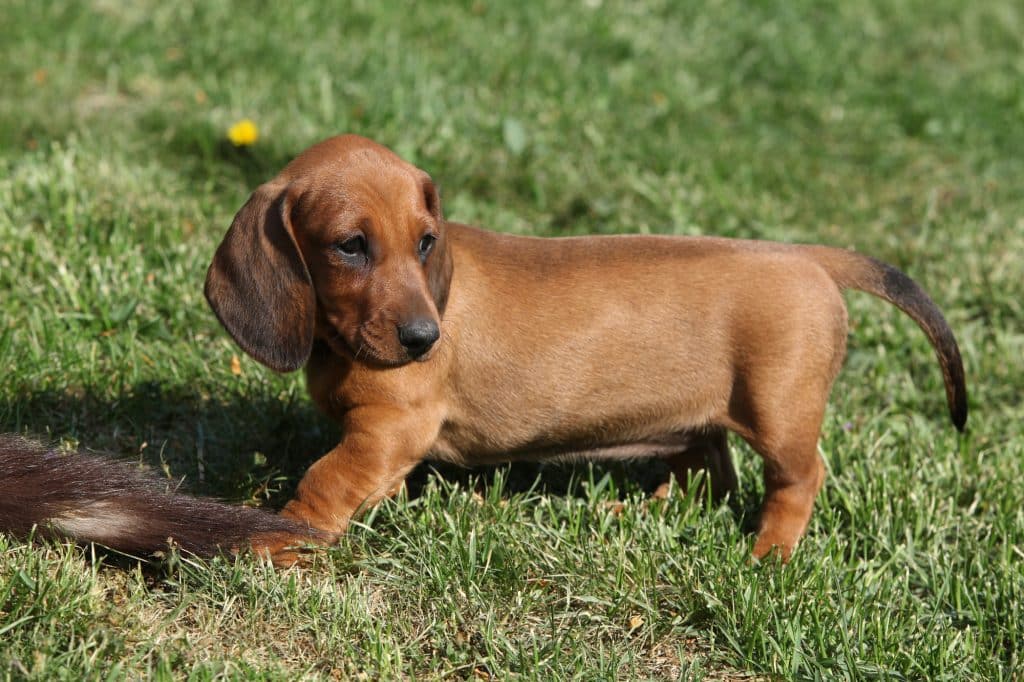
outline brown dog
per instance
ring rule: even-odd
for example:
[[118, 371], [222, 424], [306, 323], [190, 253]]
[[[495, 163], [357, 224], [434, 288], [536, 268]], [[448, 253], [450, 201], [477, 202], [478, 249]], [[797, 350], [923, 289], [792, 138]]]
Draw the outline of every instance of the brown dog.
[[[753, 555], [788, 557], [805, 530], [825, 472], [816, 448], [829, 390], [844, 358], [848, 319], [840, 289], [854, 287], [894, 303], [920, 325], [938, 353], [953, 423], [962, 430], [968, 413], [963, 371], [955, 339], [938, 308], [914, 282], [896, 269], [856, 253], [824, 247], [708, 238], [633, 236], [546, 239], [508, 236], [446, 221], [430, 176], [370, 140], [350, 135], [331, 138], [305, 151], [270, 182], [258, 188], [235, 218], [209, 269], [205, 295], [222, 323], [246, 353], [278, 372], [306, 366], [309, 391], [317, 405], [343, 427], [340, 445], [312, 465], [282, 514], [337, 537], [355, 512], [387, 495], [425, 457], [470, 465], [526, 458], [659, 456], [666, 458], [679, 478], [706, 467], [714, 493], [727, 494], [737, 485], [724, 434], [734, 431], [764, 457], [766, 493]], [[282, 564], [295, 558], [279, 538], [263, 545]]]

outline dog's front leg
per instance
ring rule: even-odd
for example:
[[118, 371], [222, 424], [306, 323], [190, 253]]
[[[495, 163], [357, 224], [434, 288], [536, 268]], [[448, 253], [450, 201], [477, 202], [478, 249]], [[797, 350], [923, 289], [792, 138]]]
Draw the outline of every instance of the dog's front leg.
[[[343, 421], [344, 437], [339, 445], [311, 465], [299, 484], [295, 496], [282, 510], [282, 515], [305, 524], [322, 533], [327, 540], [335, 541], [345, 531], [354, 515], [378, 502], [397, 488], [409, 473], [424, 457], [437, 434], [439, 421], [419, 413], [389, 406], [358, 407], [347, 413]], [[268, 543], [262, 550], [279, 565], [292, 564], [298, 557], [288, 544]]]

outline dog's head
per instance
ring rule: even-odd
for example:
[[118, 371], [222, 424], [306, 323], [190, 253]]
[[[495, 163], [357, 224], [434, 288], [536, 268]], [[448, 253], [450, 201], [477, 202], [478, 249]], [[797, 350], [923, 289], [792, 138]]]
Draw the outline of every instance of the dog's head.
[[293, 371], [307, 362], [315, 336], [322, 338], [334, 352], [377, 364], [394, 365], [426, 359], [440, 336], [440, 321], [448, 295], [452, 265], [438, 193], [430, 177], [380, 145], [352, 134], [328, 139], [304, 151], [275, 178], [257, 189], [237, 215], [215, 254], [206, 279], [205, 294], [216, 315], [237, 343], [254, 358], [277, 371]]

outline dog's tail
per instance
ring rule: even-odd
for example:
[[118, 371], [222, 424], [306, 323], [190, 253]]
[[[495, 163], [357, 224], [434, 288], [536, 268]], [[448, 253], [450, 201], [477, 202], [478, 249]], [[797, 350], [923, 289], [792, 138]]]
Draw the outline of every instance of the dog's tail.
[[912, 318], [924, 332], [935, 350], [943, 375], [948, 405], [952, 422], [962, 432], [966, 424], [968, 409], [964, 372], [959, 348], [953, 333], [940, 310], [923, 289], [907, 275], [894, 267], [877, 260], [852, 251], [827, 247], [807, 245], [798, 248], [808, 254], [825, 269], [839, 286], [867, 292], [891, 303]]
[[23, 538], [35, 530], [37, 536], [70, 538], [83, 543], [95, 543], [137, 557], [152, 555], [173, 545], [186, 552], [204, 557], [247, 549], [254, 538], [282, 534], [313, 539], [315, 532], [302, 525], [262, 510], [229, 505], [168, 490], [167, 482], [129, 463], [89, 454], [60, 454], [18, 436], [0, 435], [0, 530]]

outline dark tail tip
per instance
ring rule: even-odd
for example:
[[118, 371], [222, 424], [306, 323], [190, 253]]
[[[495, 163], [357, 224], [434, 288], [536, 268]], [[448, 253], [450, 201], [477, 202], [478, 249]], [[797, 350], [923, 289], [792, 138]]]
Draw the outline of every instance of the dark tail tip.
[[968, 402], [963, 369], [958, 350], [956, 350], [956, 362], [951, 365], [951, 381], [954, 389], [949, 401], [952, 422], [960, 433], [965, 432], [968, 415]]
[[[947, 395], [947, 401], [952, 422], [960, 433], [965, 431], [968, 414], [968, 401], [964, 369], [959, 349], [953, 333], [937, 308], [934, 308], [934, 313], [927, 321], [935, 330], [928, 332], [936, 351], [942, 371]], [[930, 298], [926, 302], [931, 303]]]
[[954, 335], [941, 311], [920, 286], [904, 273], [889, 265], [875, 261], [883, 274], [882, 286], [885, 297], [915, 320], [925, 333], [933, 347], [942, 370], [951, 420], [959, 432], [964, 432], [968, 415], [968, 399], [962, 358]]

